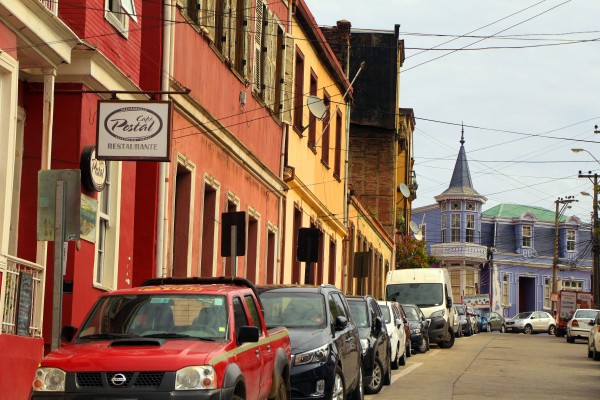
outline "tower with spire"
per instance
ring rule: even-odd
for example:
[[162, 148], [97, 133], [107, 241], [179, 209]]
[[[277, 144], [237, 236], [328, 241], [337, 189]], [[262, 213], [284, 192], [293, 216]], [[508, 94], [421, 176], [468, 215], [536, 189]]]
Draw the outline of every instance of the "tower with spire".
[[[464, 124], [461, 128], [460, 147], [449, 186], [444, 192], [434, 198], [438, 204], [413, 210], [413, 220], [426, 226], [420, 229], [426, 231], [428, 253], [436, 258], [438, 267], [448, 268], [451, 276], [453, 300], [460, 302], [465, 295], [474, 295], [479, 293], [479, 274], [480, 266], [487, 261], [487, 247], [481, 244], [481, 217], [482, 207], [487, 199], [476, 191], [473, 186], [465, 149]], [[422, 223], [427, 219], [427, 224]]]

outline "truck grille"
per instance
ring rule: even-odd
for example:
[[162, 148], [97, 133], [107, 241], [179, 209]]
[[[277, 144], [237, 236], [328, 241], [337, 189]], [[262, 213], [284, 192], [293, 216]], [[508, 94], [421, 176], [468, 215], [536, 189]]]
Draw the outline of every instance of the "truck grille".
[[105, 373], [95, 372], [86, 372], [76, 373], [76, 382], [79, 387], [107, 387], [120, 388], [143, 387], [157, 387], [161, 385], [165, 373], [158, 371], [151, 371], [149, 372], [109, 372]]

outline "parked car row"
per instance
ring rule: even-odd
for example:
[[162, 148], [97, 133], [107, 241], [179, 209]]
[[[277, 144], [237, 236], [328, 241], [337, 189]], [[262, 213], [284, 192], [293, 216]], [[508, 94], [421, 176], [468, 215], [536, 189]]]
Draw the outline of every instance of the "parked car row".
[[336, 399], [363, 399], [365, 394], [375, 394], [381, 391], [382, 387], [391, 383], [391, 371], [406, 364], [406, 359], [416, 352], [426, 352], [429, 348], [428, 331], [429, 321], [416, 305], [404, 305], [391, 301], [378, 301], [369, 295], [359, 296], [346, 296], [333, 285], [258, 285], [257, 289], [264, 308], [265, 320], [268, 328], [283, 326], [287, 328], [291, 339], [291, 361], [290, 382], [292, 398]]

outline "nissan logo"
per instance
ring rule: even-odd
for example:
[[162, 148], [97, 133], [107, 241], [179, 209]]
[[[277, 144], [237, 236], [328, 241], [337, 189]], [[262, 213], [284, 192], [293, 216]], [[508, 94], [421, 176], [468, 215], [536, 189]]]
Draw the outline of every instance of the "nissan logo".
[[120, 373], [116, 373], [111, 379], [111, 383], [116, 386], [121, 386], [126, 383], [127, 380], [124, 374]]

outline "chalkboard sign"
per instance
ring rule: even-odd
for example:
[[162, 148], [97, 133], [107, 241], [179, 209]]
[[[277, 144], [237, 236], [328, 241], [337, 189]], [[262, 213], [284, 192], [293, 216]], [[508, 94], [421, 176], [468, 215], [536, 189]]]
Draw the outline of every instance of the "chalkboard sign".
[[17, 335], [25, 336], [29, 336], [29, 331], [31, 320], [33, 285], [33, 275], [22, 270], [19, 275], [19, 282], [17, 303], [16, 330]]

